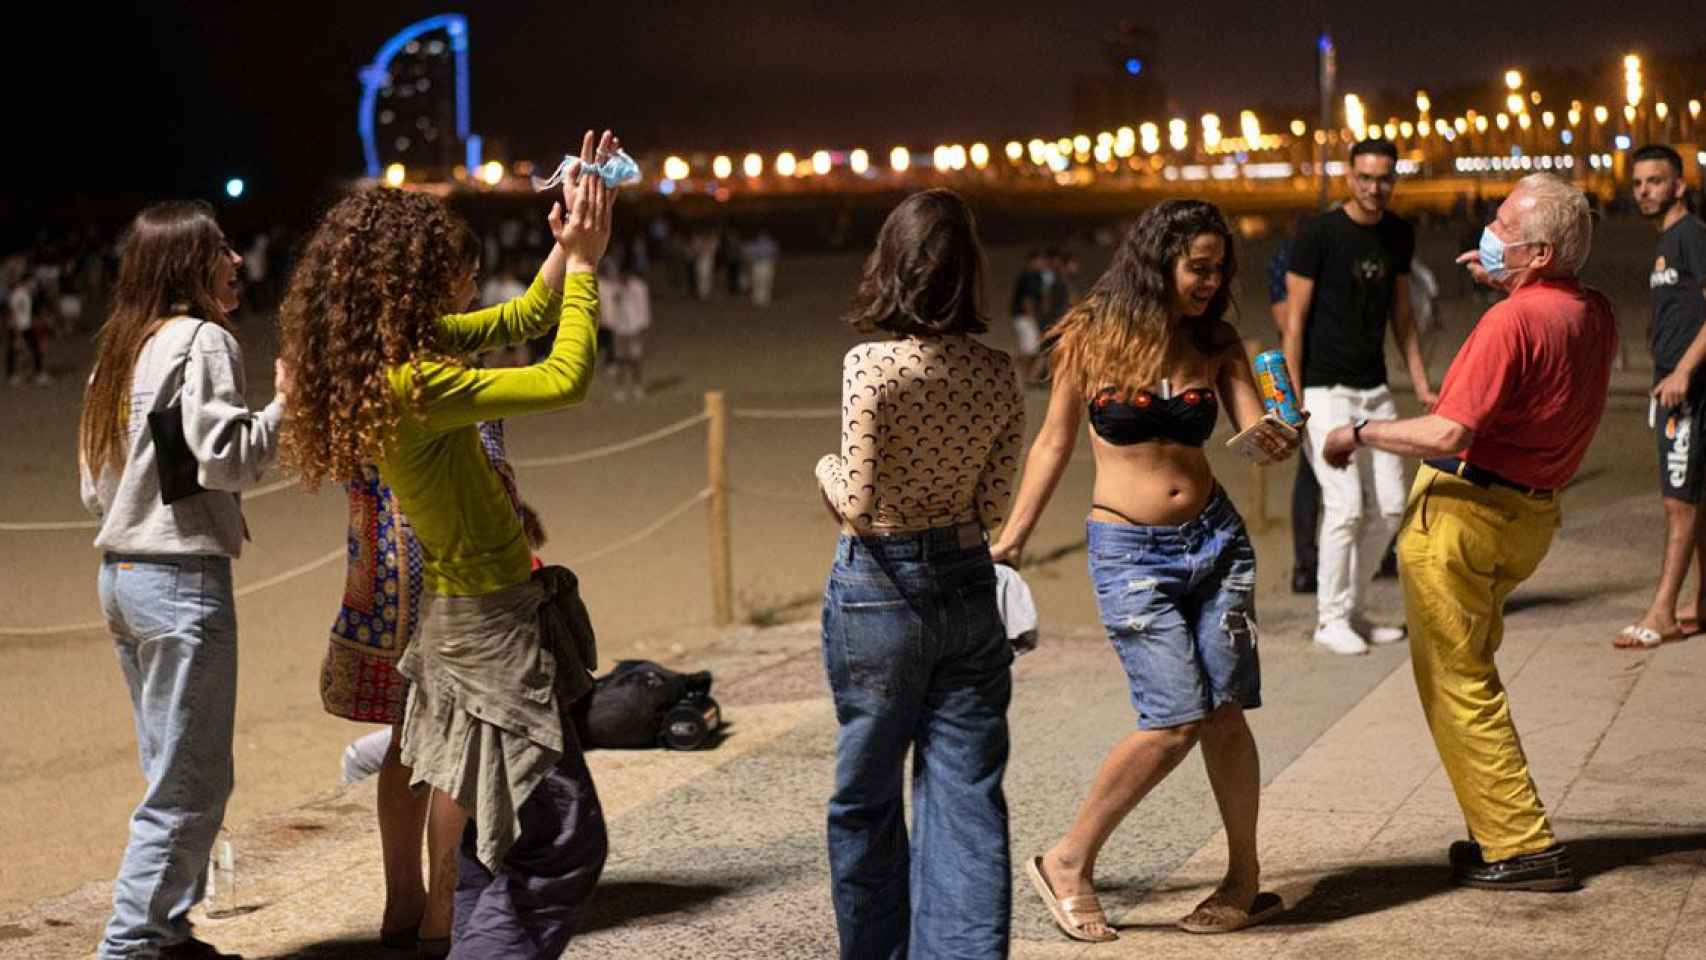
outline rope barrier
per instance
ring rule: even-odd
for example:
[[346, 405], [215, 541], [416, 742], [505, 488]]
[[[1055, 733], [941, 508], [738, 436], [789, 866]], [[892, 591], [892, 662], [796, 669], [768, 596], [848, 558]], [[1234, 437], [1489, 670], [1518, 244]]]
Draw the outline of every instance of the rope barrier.
[[[707, 500], [713, 491], [708, 487], [699, 491], [642, 529], [618, 541], [578, 558], [577, 562], [581, 564], [594, 562], [653, 536], [693, 507]], [[234, 597], [240, 599], [285, 583], [346, 558], [348, 554], [347, 547], [341, 547], [305, 563], [240, 588], [234, 592]], [[76, 623], [37, 627], [14, 627], [0, 626], [0, 636], [35, 637], [104, 629], [108, 626], [103, 619]]]
[[[0, 532], [39, 532], [81, 530], [99, 530], [102, 521], [94, 520], [78, 520], [74, 521], [0, 523]], [[245, 500], [252, 500], [295, 487], [297, 483], [295, 479], [285, 479], [243, 493]]]
[[779, 420], [796, 419], [839, 419], [841, 412], [837, 408], [793, 409], [736, 408], [732, 412], [734, 417], [742, 419], [775, 419]]
[[807, 506], [820, 503], [819, 499], [791, 494], [782, 494], [736, 486], [729, 488], [730, 492], [738, 496], [779, 503]]
[[708, 414], [700, 413], [636, 438], [580, 452], [549, 457], [527, 458], [514, 458], [509, 461], [513, 467], [529, 467], [558, 466], [582, 462], [631, 450], [662, 439], [702, 423], [708, 419]]
[[634, 545], [655, 534], [696, 505], [710, 498], [713, 493], [712, 488], [706, 487], [673, 508], [654, 522], [627, 537], [598, 550], [578, 558], [577, 563], [582, 564], [596, 561], [627, 547]]

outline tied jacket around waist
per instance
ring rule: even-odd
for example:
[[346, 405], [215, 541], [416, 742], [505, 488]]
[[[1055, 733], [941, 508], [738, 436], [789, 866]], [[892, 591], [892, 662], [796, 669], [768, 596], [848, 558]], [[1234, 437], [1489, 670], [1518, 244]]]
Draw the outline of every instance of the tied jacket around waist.
[[592, 689], [590, 671], [596, 667], [596, 640], [574, 573], [552, 565], [535, 572], [530, 580], [496, 593], [478, 596], [428, 596], [418, 637], [398, 662], [398, 670], [412, 682], [402, 733], [401, 759], [413, 769], [415, 784], [431, 784], [471, 812], [476, 823], [478, 859], [494, 872], [521, 829], [517, 811], [564, 753], [564, 715], [570, 705]]

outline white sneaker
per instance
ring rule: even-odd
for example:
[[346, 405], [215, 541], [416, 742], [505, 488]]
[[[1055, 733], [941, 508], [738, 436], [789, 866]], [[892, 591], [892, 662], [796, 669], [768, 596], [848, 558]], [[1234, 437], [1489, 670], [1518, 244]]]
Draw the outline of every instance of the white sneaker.
[[1403, 626], [1391, 626], [1377, 625], [1367, 619], [1354, 614], [1351, 620], [1352, 629], [1365, 638], [1368, 643], [1374, 645], [1386, 645], [1401, 642], [1407, 638], [1407, 628]]
[[1319, 624], [1312, 639], [1315, 644], [1337, 655], [1347, 656], [1364, 655], [1369, 652], [1368, 643], [1345, 620]]

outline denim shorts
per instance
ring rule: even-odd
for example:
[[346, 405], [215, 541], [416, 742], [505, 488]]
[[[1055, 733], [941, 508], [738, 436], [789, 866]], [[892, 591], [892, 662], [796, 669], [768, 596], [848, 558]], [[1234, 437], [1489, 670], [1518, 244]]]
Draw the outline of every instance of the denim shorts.
[[1260, 706], [1260, 678], [1254, 598], [1256, 571], [1254, 552], [1242, 519], [1220, 489], [1197, 517], [1179, 526], [1145, 526], [1088, 521], [1089, 571], [1095, 587], [1100, 616], [1129, 679], [1131, 698], [1141, 729], [1165, 729], [1200, 720], [1216, 708], [1231, 702], [1249, 710]]

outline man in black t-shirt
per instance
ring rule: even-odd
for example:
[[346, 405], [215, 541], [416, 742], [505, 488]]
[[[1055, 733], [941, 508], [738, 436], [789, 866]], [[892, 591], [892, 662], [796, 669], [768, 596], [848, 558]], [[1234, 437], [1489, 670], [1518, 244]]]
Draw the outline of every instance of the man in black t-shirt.
[[1388, 327], [1404, 357], [1419, 400], [1429, 408], [1434, 399], [1420, 351], [1410, 304], [1409, 274], [1415, 248], [1414, 228], [1387, 209], [1396, 180], [1397, 151], [1389, 141], [1371, 138], [1353, 146], [1347, 177], [1351, 198], [1303, 227], [1293, 244], [1287, 269], [1287, 323], [1282, 335], [1289, 371], [1312, 418], [1308, 428], [1310, 462], [1322, 489], [1323, 511], [1317, 562], [1318, 623], [1313, 641], [1336, 654], [1366, 654], [1369, 643], [1397, 642], [1405, 636], [1401, 627], [1377, 626], [1369, 620], [1362, 605], [1384, 549], [1398, 527], [1406, 500], [1402, 461], [1395, 455], [1365, 448], [1358, 451], [1349, 470], [1327, 469], [1321, 455], [1324, 438], [1337, 426], [1398, 418], [1387, 382], [1385, 343]]
[[1637, 207], [1659, 230], [1657, 255], [1648, 281], [1655, 301], [1650, 344], [1653, 357], [1655, 386], [1652, 391], [1652, 418], [1657, 436], [1660, 485], [1667, 521], [1665, 547], [1658, 586], [1650, 607], [1639, 621], [1624, 628], [1613, 643], [1620, 648], [1646, 648], [1700, 631], [1699, 617], [1706, 600], [1706, 580], [1678, 617], [1678, 601], [1691, 564], [1698, 556], [1706, 572], [1706, 529], [1699, 506], [1706, 483], [1706, 448], [1699, 435], [1706, 423], [1706, 224], [1687, 210], [1681, 157], [1670, 146], [1647, 144], [1632, 154], [1633, 192]]

